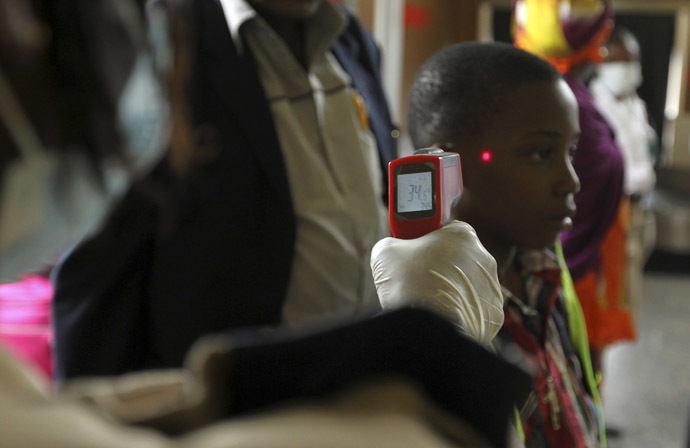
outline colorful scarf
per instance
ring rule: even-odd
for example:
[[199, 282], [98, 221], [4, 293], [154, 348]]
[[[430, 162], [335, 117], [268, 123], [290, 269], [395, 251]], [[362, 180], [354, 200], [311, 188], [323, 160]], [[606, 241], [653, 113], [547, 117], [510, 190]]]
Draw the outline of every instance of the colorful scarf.
[[535, 54], [547, 60], [563, 74], [568, 73], [571, 68], [586, 61], [601, 62], [600, 46], [606, 41], [613, 27], [613, 11], [609, 0], [513, 0], [513, 12], [512, 29], [515, 46]]

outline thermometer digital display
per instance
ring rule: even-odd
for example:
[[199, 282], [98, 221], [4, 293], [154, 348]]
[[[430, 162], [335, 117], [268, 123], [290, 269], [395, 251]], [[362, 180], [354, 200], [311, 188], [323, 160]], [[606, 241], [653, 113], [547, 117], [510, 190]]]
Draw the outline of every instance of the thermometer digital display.
[[407, 239], [416, 238], [439, 228], [451, 220], [451, 210], [457, 203], [462, 193], [462, 178], [459, 154], [446, 152], [437, 148], [426, 148], [415, 151], [413, 155], [397, 159], [389, 163], [389, 219], [392, 232], [396, 238]]

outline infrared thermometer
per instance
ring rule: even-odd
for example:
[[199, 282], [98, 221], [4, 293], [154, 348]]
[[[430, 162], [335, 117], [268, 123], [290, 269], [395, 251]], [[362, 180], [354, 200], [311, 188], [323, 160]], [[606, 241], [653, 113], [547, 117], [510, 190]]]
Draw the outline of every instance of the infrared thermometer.
[[402, 239], [413, 239], [440, 228], [451, 220], [451, 212], [460, 198], [462, 191], [462, 178], [459, 154], [446, 152], [437, 148], [424, 148], [416, 151], [410, 156], [399, 158], [389, 163], [389, 220], [393, 236]]

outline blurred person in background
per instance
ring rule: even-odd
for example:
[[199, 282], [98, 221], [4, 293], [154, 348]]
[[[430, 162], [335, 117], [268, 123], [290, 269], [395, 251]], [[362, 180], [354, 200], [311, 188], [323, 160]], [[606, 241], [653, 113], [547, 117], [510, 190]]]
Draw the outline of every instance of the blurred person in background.
[[654, 156], [658, 151], [658, 136], [650, 124], [645, 103], [636, 93], [643, 81], [640, 60], [640, 46], [633, 33], [622, 27], [616, 27], [604, 47], [605, 58], [597, 68], [597, 75], [590, 84], [590, 88], [599, 109], [614, 131], [615, 139], [623, 154], [625, 166], [624, 191], [630, 201], [630, 219], [626, 245], [628, 266], [626, 294], [633, 311], [633, 317], [637, 317], [637, 312], [643, 289], [643, 268], [646, 260], [654, 246], [655, 236], [654, 214], [644, 209], [644, 198], [651, 192], [655, 185]]

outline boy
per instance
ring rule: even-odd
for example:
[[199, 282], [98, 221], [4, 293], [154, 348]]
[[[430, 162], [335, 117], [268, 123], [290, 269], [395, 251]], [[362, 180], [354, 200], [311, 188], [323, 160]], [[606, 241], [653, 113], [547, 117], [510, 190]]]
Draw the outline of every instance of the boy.
[[524, 403], [518, 403], [526, 447], [599, 447], [599, 430], [593, 397], [597, 394], [585, 379], [590, 362], [579, 357], [570, 334], [568, 310], [561, 288], [561, 273], [557, 256], [552, 249], [558, 240], [559, 233], [570, 228], [575, 211], [574, 194], [581, 188], [572, 163], [579, 135], [578, 110], [575, 97], [562, 77], [551, 65], [535, 56], [507, 45], [470, 43], [454, 45], [434, 55], [419, 71], [410, 92], [408, 108], [408, 128], [415, 147], [437, 146], [460, 153], [465, 187], [462, 198], [454, 211], [454, 218], [468, 223], [475, 228], [481, 242], [497, 261], [498, 274], [505, 298], [505, 325], [493, 343], [500, 355], [524, 367], [534, 375], [535, 387], [532, 396]]

